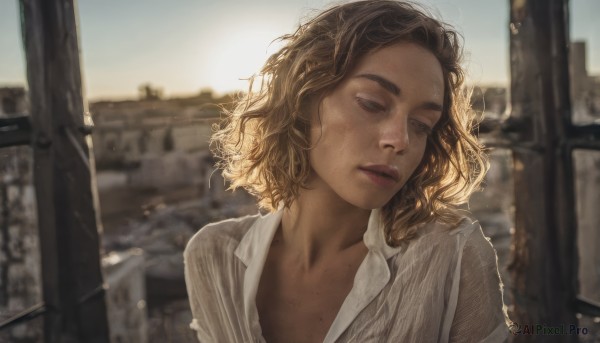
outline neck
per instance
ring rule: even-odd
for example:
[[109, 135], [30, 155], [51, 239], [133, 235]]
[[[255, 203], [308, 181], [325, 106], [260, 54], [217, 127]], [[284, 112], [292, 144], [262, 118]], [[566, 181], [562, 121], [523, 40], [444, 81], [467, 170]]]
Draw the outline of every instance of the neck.
[[319, 188], [309, 189], [303, 189], [298, 198], [293, 202], [289, 208], [284, 209], [281, 225], [281, 238], [287, 252], [293, 256], [303, 270], [308, 270], [323, 260], [328, 260], [337, 256], [342, 252], [354, 248], [364, 248], [363, 237], [366, 230], [371, 211], [358, 208], [344, 201], [331, 191], [327, 192]]

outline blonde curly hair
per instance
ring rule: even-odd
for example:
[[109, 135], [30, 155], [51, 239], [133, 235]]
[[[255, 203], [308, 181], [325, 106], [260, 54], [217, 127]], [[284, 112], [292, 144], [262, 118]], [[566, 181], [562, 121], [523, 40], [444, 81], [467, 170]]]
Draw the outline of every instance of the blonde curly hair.
[[[231, 182], [229, 189], [244, 188], [258, 199], [261, 208], [273, 211], [283, 204], [286, 208], [298, 197], [301, 188], [305, 188], [311, 169], [309, 161], [310, 139], [309, 135], [310, 125], [307, 107], [311, 99], [319, 99], [337, 86], [353, 68], [361, 57], [374, 50], [401, 42], [411, 42], [423, 46], [435, 55], [442, 66], [445, 88], [442, 116], [428, 138], [426, 150], [421, 163], [403, 187], [381, 210], [386, 239], [389, 245], [396, 246], [415, 237], [421, 224], [436, 220], [453, 225], [463, 217], [460, 208], [478, 187], [488, 168], [488, 161], [483, 149], [473, 133], [476, 127], [475, 114], [469, 107], [469, 93], [463, 89], [464, 71], [460, 65], [461, 53], [459, 34], [446, 24], [434, 19], [423, 10], [408, 2], [381, 0], [365, 0], [334, 6], [301, 25], [294, 33], [279, 38], [285, 45], [268, 59], [258, 75], [251, 80], [248, 93], [240, 98], [232, 111], [225, 111], [225, 117], [211, 138], [212, 148], [224, 177]], [[258, 77], [262, 80], [257, 90], [253, 83]]]

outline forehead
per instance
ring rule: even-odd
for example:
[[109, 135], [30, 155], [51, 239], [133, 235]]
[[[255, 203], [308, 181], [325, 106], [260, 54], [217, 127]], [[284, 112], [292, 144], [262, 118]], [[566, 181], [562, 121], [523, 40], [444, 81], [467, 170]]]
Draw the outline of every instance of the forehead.
[[374, 50], [361, 57], [349, 76], [351, 77], [362, 74], [369, 73], [375, 74], [386, 78], [395, 84], [404, 92], [414, 93], [416, 92], [433, 100], [442, 101], [444, 94], [444, 77], [441, 65], [435, 55], [427, 49], [415, 43], [407, 42], [401, 42]]

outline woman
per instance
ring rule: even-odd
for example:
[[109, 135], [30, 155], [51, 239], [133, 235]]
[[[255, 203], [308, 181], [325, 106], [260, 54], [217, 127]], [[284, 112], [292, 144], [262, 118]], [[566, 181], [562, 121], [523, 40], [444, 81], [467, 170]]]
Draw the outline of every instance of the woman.
[[487, 169], [487, 159], [472, 132], [473, 119], [462, 84], [463, 77], [457, 33], [413, 6], [404, 2], [367, 0], [335, 6], [299, 27], [295, 33], [281, 37], [286, 45], [267, 60], [261, 74], [264, 78], [257, 92], [251, 89], [213, 137], [223, 174], [234, 188], [245, 187], [269, 213], [222, 221], [205, 226], [191, 239], [184, 253], [188, 292], [194, 320], [191, 325], [201, 342], [497, 342], [506, 339], [508, 331], [495, 252], [477, 224], [458, 209], [480, 183]]

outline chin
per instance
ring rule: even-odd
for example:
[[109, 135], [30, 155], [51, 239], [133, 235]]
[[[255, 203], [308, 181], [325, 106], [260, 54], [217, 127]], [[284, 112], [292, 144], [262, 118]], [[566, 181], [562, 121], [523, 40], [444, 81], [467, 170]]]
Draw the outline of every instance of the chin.
[[377, 197], [373, 196], [363, 195], [364, 196], [350, 198], [346, 198], [346, 201], [358, 208], [365, 210], [371, 210], [380, 208], [387, 204], [392, 198], [382, 198], [381, 196]]

